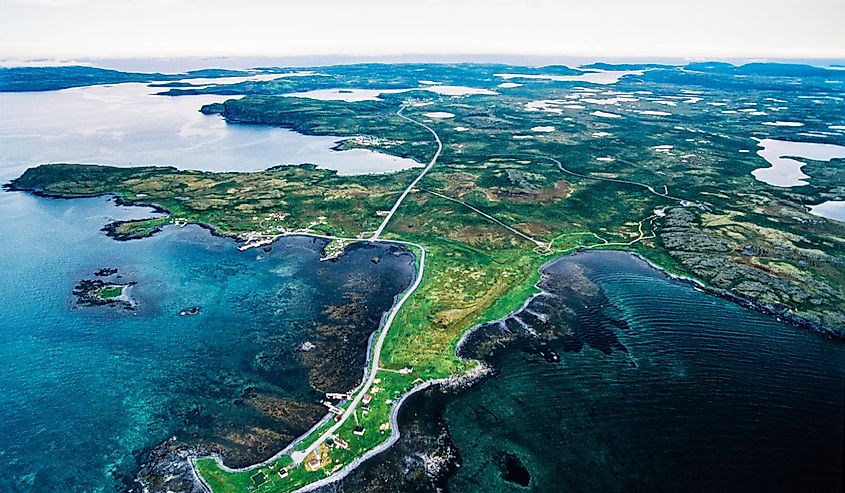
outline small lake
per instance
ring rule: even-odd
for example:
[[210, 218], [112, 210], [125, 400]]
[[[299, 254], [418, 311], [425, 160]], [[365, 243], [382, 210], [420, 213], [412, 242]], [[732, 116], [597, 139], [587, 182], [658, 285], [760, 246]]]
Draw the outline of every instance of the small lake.
[[221, 85], [236, 84], [249, 81], [270, 81], [284, 78], [297, 77], [320, 77], [325, 75], [310, 71], [294, 71], [292, 72], [268, 74], [263, 73], [247, 76], [219, 77], [215, 78], [188, 78], [176, 81], [180, 83], [189, 83], [195, 86], [201, 86]]
[[831, 200], [815, 205], [810, 206], [810, 213], [819, 216], [843, 222], [845, 222], [845, 200]]
[[804, 159], [820, 161], [827, 161], [838, 158], [845, 158], [845, 147], [832, 144], [805, 142], [800, 142], [772, 139], [763, 139], [758, 141], [758, 146], [762, 148], [757, 151], [758, 155], [766, 160], [772, 166], [752, 171], [753, 176], [758, 180], [767, 184], [780, 187], [791, 187], [807, 185], [810, 177], [802, 172], [802, 168], [807, 164], [797, 159]]
[[495, 74], [495, 76], [507, 80], [519, 79], [522, 80], [546, 80], [556, 82], [581, 82], [604, 85], [614, 84], [626, 76], [640, 76], [645, 73], [642, 71], [617, 71], [592, 69], [577, 75], [532, 74], [507, 73]]
[[203, 115], [198, 110], [202, 105], [225, 100], [227, 96], [197, 95], [173, 97], [152, 95], [163, 90], [138, 83], [126, 83], [41, 92], [0, 94], [0, 179], [7, 180], [22, 173], [27, 167], [43, 163], [64, 162], [107, 164], [120, 166], [165, 165], [186, 169], [217, 171], [251, 171], [265, 169], [273, 165], [311, 163], [323, 168], [338, 170], [340, 174], [354, 174], [388, 172], [423, 166], [413, 160], [365, 150], [332, 151], [341, 137], [304, 135], [287, 129], [261, 126], [227, 124], [219, 115]]

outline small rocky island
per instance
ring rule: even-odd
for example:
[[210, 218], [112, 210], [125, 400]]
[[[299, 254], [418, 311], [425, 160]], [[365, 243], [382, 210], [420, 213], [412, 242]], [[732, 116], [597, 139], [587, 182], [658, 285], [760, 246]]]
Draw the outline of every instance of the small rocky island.
[[98, 306], [112, 306], [134, 311], [137, 303], [130, 297], [128, 292], [130, 287], [134, 286], [137, 282], [124, 282], [120, 280], [121, 276], [117, 275], [119, 269], [113, 268], [104, 268], [97, 271], [94, 275], [99, 278], [82, 280], [73, 288], [73, 294], [76, 298], [76, 305], [89, 307]]

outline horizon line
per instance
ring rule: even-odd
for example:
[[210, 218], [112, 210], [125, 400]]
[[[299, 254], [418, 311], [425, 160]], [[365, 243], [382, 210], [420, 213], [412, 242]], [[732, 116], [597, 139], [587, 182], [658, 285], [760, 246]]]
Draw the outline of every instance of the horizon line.
[[[251, 60], [302, 62], [308, 61], [312, 63], [293, 63], [289, 66], [324, 66], [354, 64], [366, 61], [373, 63], [398, 64], [428, 63], [435, 64], [460, 63], [475, 64], [507, 64], [521, 60], [526, 66], [543, 66], [572, 63], [572, 67], [578, 67], [592, 63], [651, 63], [680, 66], [697, 62], [722, 62], [737, 65], [748, 63], [801, 63], [811, 65], [815, 62], [826, 62], [817, 66], [832, 67], [845, 64], [845, 57], [815, 56], [700, 56], [684, 57], [660, 55], [594, 55], [560, 54], [555, 55], [523, 53], [519, 54], [497, 53], [452, 53], [421, 52], [417, 53], [358, 55], [342, 54], [250, 55], [161, 55], [53, 57], [42, 56], [20, 57], [8, 56], [0, 58], [0, 68], [26, 67], [97, 66], [96, 62], [215, 62], [244, 62]], [[201, 68], [216, 68], [208, 65]], [[241, 68], [257, 68], [244, 66]]]

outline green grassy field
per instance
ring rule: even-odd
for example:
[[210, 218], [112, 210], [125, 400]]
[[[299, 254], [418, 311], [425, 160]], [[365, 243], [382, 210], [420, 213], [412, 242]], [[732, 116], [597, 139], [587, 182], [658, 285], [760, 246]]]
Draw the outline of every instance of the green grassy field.
[[119, 285], [107, 285], [95, 291], [93, 295], [99, 298], [104, 300], [108, 300], [120, 297], [123, 294], [125, 286]]

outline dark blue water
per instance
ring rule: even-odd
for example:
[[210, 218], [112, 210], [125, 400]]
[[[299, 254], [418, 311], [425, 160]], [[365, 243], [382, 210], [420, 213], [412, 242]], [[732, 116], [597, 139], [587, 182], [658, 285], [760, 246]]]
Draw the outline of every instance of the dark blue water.
[[490, 324], [471, 337], [466, 352], [484, 359], [498, 371], [495, 376], [460, 394], [442, 410], [451, 437], [461, 457], [461, 466], [448, 482], [451, 491], [564, 491], [583, 492], [632, 491], [720, 491], [839, 492], [843, 485], [843, 424], [845, 393], [845, 346], [669, 279], [627, 253], [597, 252], [567, 257], [547, 267], [543, 286], [552, 296], [538, 296], [525, 311], [501, 324]]
[[[361, 376], [367, 332], [375, 329], [381, 313], [413, 277], [413, 256], [384, 246], [357, 246], [337, 263], [319, 263], [322, 241], [293, 237], [274, 243], [271, 253], [256, 249], [238, 253], [234, 241], [213, 236], [198, 227], [168, 228], [151, 239], [117, 243], [98, 230], [109, 221], [149, 214], [146, 210], [115, 207], [109, 199], [54, 200], [3, 191], [0, 195], [0, 274], [0, 490], [33, 492], [112, 491], [125, 487], [149, 449], [183, 428], [189, 420], [203, 422], [209, 435], [261, 423], [255, 410], [238, 402], [248, 392], [311, 403], [318, 397], [312, 382], [354, 382]], [[361, 316], [345, 323], [361, 325], [358, 340], [344, 341], [361, 360], [338, 376], [328, 369], [324, 376], [304, 359], [300, 346], [311, 338], [323, 352], [333, 339], [321, 331], [330, 326], [326, 310], [351, 296], [347, 301], [368, 307]], [[139, 304], [135, 312], [109, 307], [76, 307], [71, 292], [75, 284], [103, 267], [116, 267], [124, 280], [138, 282], [130, 291]], [[287, 429], [268, 417], [263, 424], [277, 432], [294, 436], [311, 424], [302, 422]], [[178, 316], [180, 309], [200, 304], [202, 312], [194, 317]], [[369, 261], [374, 255], [384, 259], [377, 264]]]

